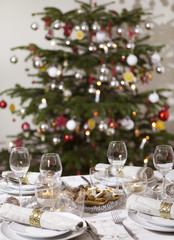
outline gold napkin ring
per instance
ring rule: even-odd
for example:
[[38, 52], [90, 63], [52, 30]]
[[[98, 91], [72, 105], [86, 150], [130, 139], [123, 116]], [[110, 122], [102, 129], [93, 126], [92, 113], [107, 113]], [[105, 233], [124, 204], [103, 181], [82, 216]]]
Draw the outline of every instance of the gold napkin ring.
[[27, 172], [22, 178], [22, 183], [26, 184], [30, 184], [28, 180], [28, 176], [30, 172]]
[[160, 217], [164, 218], [171, 219], [170, 213], [172, 205], [174, 205], [172, 203], [162, 202], [160, 206], [159, 213], [160, 213]]
[[30, 225], [31, 225], [35, 227], [40, 227], [40, 221], [41, 215], [42, 215], [44, 211], [38, 209], [34, 209], [31, 214], [29, 218]]

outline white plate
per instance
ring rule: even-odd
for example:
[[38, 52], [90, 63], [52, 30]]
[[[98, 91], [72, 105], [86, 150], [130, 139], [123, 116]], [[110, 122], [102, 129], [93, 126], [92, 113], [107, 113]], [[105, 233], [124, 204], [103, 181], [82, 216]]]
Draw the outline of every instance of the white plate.
[[[10, 180], [9, 180], [7, 185], [7, 182], [3, 180], [1, 183], [3, 186], [4, 187], [8, 188], [6, 187], [10, 186], [8, 187], [14, 190], [19, 190], [19, 183], [16, 183]], [[33, 185], [22, 184], [22, 190], [26, 190], [24, 191], [30, 190], [30, 191], [35, 189], [35, 186]]]
[[130, 210], [129, 209], [128, 214], [129, 218], [140, 226], [147, 229], [155, 231], [166, 232], [174, 232], [174, 228], [173, 227], [169, 227], [163, 226], [160, 224], [160, 225], [156, 223], [157, 224], [154, 224], [150, 222], [144, 218], [140, 217], [139, 214], [136, 214], [138, 213]]
[[[0, 187], [1, 187], [1, 191], [9, 194], [15, 195], [19, 195], [19, 190], [17, 189], [8, 188], [4, 186], [1, 184]], [[22, 195], [31, 195], [35, 194], [35, 190], [22, 190]]]
[[[22, 233], [18, 234], [16, 229], [12, 230], [10, 226], [9, 227], [10, 223], [5, 221], [1, 224], [1, 232], [3, 236], [4, 236], [9, 240], [24, 240], [29, 239], [26, 235], [26, 229], [24, 231], [24, 227], [25, 229], [27, 225], [17, 224], [22, 226], [20, 226], [20, 232], [25, 232], [22, 237]], [[78, 231], [71, 232], [73, 231], [68, 231], [68, 232], [58, 236], [58, 235], [54, 237], [51, 237], [52, 240], [65, 240], [73, 238], [78, 236], [82, 234], [86, 231], [87, 226], [85, 221], [81, 218], [75, 215], [73, 215], [74, 218], [79, 220], [83, 222], [83, 228]], [[28, 229], [27, 231], [29, 234], [30, 239], [33, 239], [33, 237], [31, 237], [31, 234], [36, 234], [32, 231], [34, 230]], [[49, 240], [50, 239], [50, 235], [48, 238], [48, 236], [44, 237], [43, 236], [41, 237], [36, 237], [34, 238], [38, 238], [36, 239], [41, 238], [45, 240]], [[63, 215], [67, 215], [69, 213], [62, 213], [64, 212], [60, 213]], [[56, 231], [52, 231], [50, 232], [54, 232]], [[23, 230], [21, 229], [22, 228], [23, 228]], [[41, 231], [44, 229], [40, 230]], [[32, 228], [34, 228], [33, 226]], [[72, 214], [71, 215], [72, 217]], [[19, 229], [18, 230], [19, 232]]]
[[156, 216], [153, 216], [139, 212], [137, 214], [139, 217], [144, 219], [149, 222], [153, 224], [155, 224], [165, 227], [174, 227], [174, 220], [167, 219]]
[[71, 231], [65, 230], [67, 231], [57, 231], [45, 229], [38, 228], [21, 224], [14, 222], [13, 222], [8, 225], [8, 227], [11, 231], [12, 230], [17, 233], [22, 235], [27, 236], [34, 238], [42, 238], [53, 237], [61, 235]]

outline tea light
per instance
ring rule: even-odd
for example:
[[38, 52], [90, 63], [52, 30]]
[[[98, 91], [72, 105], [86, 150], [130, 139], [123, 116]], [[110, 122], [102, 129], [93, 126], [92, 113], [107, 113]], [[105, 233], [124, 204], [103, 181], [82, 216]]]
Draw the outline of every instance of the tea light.
[[123, 183], [124, 192], [125, 190], [126, 195], [130, 195], [134, 193], [138, 193], [146, 191], [145, 190], [145, 185], [144, 183], [139, 181], [140, 180], [133, 180], [133, 181], [125, 183], [124, 185]]
[[54, 204], [56, 203], [58, 196], [58, 190], [56, 189], [54, 189], [52, 193], [51, 189], [47, 189], [45, 188], [43, 189], [37, 189], [37, 202], [42, 206], [46, 207], [50, 207], [51, 205], [51, 199], [53, 200]]

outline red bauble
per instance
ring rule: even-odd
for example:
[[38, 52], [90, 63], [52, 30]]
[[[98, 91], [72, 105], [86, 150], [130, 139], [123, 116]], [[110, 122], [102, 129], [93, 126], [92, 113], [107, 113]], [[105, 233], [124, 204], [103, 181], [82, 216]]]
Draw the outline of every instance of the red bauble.
[[30, 129], [30, 124], [26, 122], [24, 122], [21, 127], [22, 127], [23, 131], [26, 132], [24, 131], [29, 131]]
[[167, 110], [167, 109], [163, 110], [159, 113], [159, 119], [163, 121], [165, 121], [169, 118], [169, 114]]
[[2, 108], [6, 108], [7, 104], [3, 99], [0, 103], [0, 107]]

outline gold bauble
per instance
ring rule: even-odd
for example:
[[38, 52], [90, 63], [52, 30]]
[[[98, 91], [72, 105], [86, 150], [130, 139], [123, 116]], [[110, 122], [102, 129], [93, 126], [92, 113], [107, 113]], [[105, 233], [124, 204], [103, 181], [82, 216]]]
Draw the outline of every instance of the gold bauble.
[[95, 128], [96, 124], [96, 122], [94, 118], [90, 118], [87, 123], [89, 128], [89, 129], [93, 130]]

